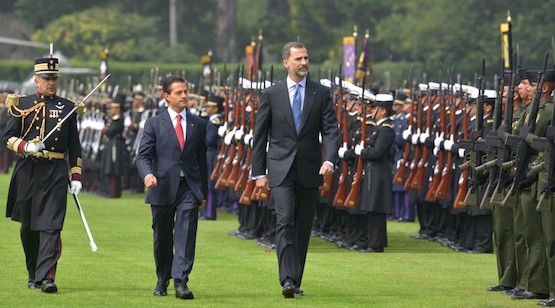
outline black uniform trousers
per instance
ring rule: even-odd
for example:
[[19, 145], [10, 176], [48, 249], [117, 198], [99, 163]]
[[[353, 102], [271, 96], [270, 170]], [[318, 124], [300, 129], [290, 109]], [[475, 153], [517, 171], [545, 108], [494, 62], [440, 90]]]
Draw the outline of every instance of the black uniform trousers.
[[185, 285], [188, 281], [188, 276], [192, 269], [194, 260], [198, 219], [198, 207], [199, 203], [195, 198], [187, 183], [181, 179], [178, 191], [176, 201], [173, 205], [151, 205], [153, 220], [152, 224], [154, 244], [154, 254], [157, 274], [159, 282], [165, 282], [173, 277], [175, 285]]
[[35, 231], [27, 227], [21, 226], [20, 233], [22, 243], [26, 258], [26, 265], [29, 275], [29, 281], [34, 281], [39, 283], [44, 280], [50, 280], [54, 282], [56, 273], [57, 263], [61, 255], [61, 243], [60, 230], [51, 230]]
[[301, 285], [312, 226], [315, 211], [318, 201], [318, 187], [310, 188], [302, 187], [298, 180], [295, 161], [284, 180], [279, 186], [271, 188], [272, 197], [275, 201], [276, 223], [276, 249], [278, 261], [280, 283], [283, 285], [287, 279], [291, 279], [298, 288]]

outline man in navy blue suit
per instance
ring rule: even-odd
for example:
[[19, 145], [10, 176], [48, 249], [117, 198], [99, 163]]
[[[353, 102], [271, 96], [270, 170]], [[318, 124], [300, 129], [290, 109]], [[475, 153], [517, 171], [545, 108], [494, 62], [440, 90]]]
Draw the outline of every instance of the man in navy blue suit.
[[173, 278], [177, 299], [193, 299], [193, 294], [187, 287], [188, 277], [193, 267], [199, 207], [204, 207], [208, 181], [207, 170], [206, 121], [192, 114], [186, 108], [188, 100], [188, 88], [183, 78], [176, 76], [168, 76], [163, 83], [164, 97], [168, 103], [168, 109], [158, 115], [147, 120], [140, 143], [138, 157], [136, 165], [140, 175], [148, 189], [146, 194], [145, 203], [151, 204], [153, 219], [152, 223], [154, 242], [154, 254], [158, 281], [154, 290], [154, 296], [166, 296], [170, 278]]
[[302, 281], [313, 218], [318, 199], [318, 187], [322, 184], [324, 175], [332, 173], [337, 159], [337, 152], [339, 141], [338, 125], [331, 98], [329, 89], [307, 78], [309, 67], [308, 51], [301, 42], [289, 42], [283, 47], [282, 54], [283, 65], [287, 70], [287, 78], [263, 91], [259, 108], [257, 112], [253, 141], [252, 160], [252, 176], [256, 181], [256, 186], [271, 190], [271, 195], [274, 201], [277, 219], [276, 232], [276, 250], [278, 258], [279, 277], [282, 288], [282, 295], [286, 298], [292, 298], [296, 295], [304, 295], [300, 288]]

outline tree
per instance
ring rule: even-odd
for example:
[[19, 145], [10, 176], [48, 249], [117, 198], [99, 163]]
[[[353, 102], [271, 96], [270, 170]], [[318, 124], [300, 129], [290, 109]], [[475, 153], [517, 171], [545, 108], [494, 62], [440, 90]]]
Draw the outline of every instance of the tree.
[[236, 0], [216, 0], [214, 4], [214, 14], [215, 18], [213, 19], [214, 25], [214, 51], [216, 60], [226, 62], [237, 61], [237, 36], [235, 24]]

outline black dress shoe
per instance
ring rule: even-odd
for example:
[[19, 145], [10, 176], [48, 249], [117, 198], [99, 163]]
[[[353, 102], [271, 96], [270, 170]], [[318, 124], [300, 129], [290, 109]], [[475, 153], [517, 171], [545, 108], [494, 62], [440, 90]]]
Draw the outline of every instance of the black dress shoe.
[[549, 297], [549, 295], [547, 294], [530, 292], [528, 291], [522, 291], [524, 292], [517, 293], [512, 295], [511, 298], [512, 299], [516, 300], [523, 299], [548, 299]]
[[296, 288], [294, 284], [289, 280], [287, 280], [284, 284], [282, 288], [282, 294], [284, 297], [285, 298], [294, 298]]
[[411, 234], [410, 237], [416, 239], [428, 239], [431, 237], [425, 234], [417, 233], [415, 234]]
[[182, 285], [179, 285], [175, 287], [176, 293], [176, 298], [188, 300], [190, 299], [194, 299], [193, 293], [187, 287]]
[[512, 288], [514, 289], [502, 291], [502, 293], [503, 295], [512, 296], [512, 295], [524, 292], [525, 290], [518, 288]]
[[491, 286], [487, 288], [487, 291], [505, 291], [513, 289], [514, 288], [504, 286], [502, 285], [497, 285], [495, 286]]
[[57, 291], [57, 287], [55, 283], [53, 281], [49, 280], [43, 280], [41, 286], [41, 291], [47, 293], [56, 293]]
[[294, 296], [304, 296], [304, 291], [301, 289], [297, 287], [296, 289], [295, 287], [295, 292]]
[[28, 279], [28, 288], [31, 289], [40, 289], [41, 287], [41, 283], [35, 281], [30, 279], [29, 281]]
[[549, 298], [551, 299], [539, 301], [537, 304], [543, 306], [555, 306], [555, 298]]
[[154, 296], [166, 296], [167, 294], [167, 288], [169, 284], [169, 281], [164, 282], [160, 281], [158, 281], [155, 288], [153, 292]]
[[368, 247], [368, 248], [364, 250], [364, 252], [373, 253], [375, 253], [384, 252], [384, 248], [382, 247]]

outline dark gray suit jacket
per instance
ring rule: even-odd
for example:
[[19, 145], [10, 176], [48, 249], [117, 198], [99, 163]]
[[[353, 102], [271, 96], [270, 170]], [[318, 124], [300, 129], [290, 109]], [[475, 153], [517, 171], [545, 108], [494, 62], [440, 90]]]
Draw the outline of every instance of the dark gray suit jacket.
[[186, 116], [186, 137], [184, 150], [181, 151], [173, 125], [167, 110], [149, 119], [145, 123], [144, 131], [140, 143], [138, 156], [136, 164], [139, 174], [143, 180], [146, 175], [153, 174], [157, 179], [158, 183], [157, 187], [148, 189], [145, 199], [146, 203], [154, 205], [170, 205], [175, 203], [180, 182], [180, 170], [183, 170], [186, 181], [199, 203], [207, 196], [207, 187], [208, 183], [207, 168], [206, 125], [206, 121], [191, 114], [187, 109]]
[[[253, 177], [267, 174], [270, 188], [281, 185], [296, 158], [298, 175], [301, 185], [305, 187], [319, 187], [322, 183], [322, 178], [319, 174], [319, 169], [323, 161], [336, 162], [339, 139], [337, 120], [331, 98], [329, 89], [315, 82], [307, 80], [306, 84], [304, 105], [302, 115], [301, 129], [298, 137], [295, 129], [289, 96], [286, 81], [282, 81], [264, 90], [261, 98], [261, 102], [257, 113], [253, 141], [252, 172]], [[322, 145], [319, 141], [319, 132], [322, 136]], [[268, 151], [265, 150], [269, 139], [269, 146]]]

